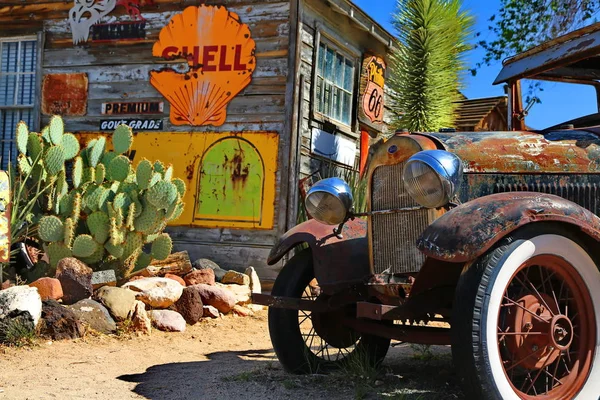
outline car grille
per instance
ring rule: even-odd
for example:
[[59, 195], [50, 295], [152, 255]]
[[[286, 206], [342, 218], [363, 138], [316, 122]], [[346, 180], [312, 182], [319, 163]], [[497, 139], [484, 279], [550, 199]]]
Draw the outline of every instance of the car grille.
[[[428, 209], [408, 212], [373, 215], [371, 216], [372, 230], [373, 264], [375, 274], [388, 273], [401, 273], [418, 271], [424, 260], [424, 255], [416, 249], [415, 243], [418, 237], [430, 222]], [[397, 208], [418, 206], [405, 189], [402, 177], [403, 163], [380, 166], [376, 168], [373, 174], [371, 184], [371, 210], [376, 211], [387, 210]]]

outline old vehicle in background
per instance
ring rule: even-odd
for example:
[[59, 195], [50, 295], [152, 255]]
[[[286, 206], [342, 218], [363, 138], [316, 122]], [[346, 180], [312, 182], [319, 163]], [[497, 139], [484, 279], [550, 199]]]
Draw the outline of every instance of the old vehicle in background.
[[282, 269], [270, 295], [254, 295], [254, 302], [269, 305], [269, 328], [274, 348], [285, 369], [299, 373], [330, 369], [351, 358], [366, 354], [374, 365], [384, 359], [391, 339], [415, 343], [452, 345], [453, 358], [466, 396], [478, 399], [597, 399], [600, 393], [600, 271], [600, 112], [542, 130], [526, 130], [520, 86], [522, 78], [588, 84], [598, 89], [600, 74], [600, 23], [552, 41], [506, 61], [495, 83], [507, 83], [509, 97], [508, 132], [461, 132], [397, 134], [370, 147], [367, 173], [368, 212], [353, 214], [350, 187], [337, 177], [320, 181], [311, 188], [306, 199], [307, 210], [314, 218], [289, 230], [269, 254], [270, 265], [304, 242]]

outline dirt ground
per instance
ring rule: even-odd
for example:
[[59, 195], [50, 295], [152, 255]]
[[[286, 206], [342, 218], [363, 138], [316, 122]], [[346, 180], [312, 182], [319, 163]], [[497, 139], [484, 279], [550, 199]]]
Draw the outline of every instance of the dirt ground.
[[274, 355], [268, 335], [266, 310], [251, 317], [230, 317], [202, 322], [190, 327], [183, 333], [164, 333], [155, 330], [151, 336], [89, 336], [73, 341], [50, 342], [40, 341], [36, 345], [18, 348], [0, 348], [0, 400], [37, 399], [165, 399], [294, 399], [299, 398], [324, 399], [462, 399], [453, 371], [449, 348], [441, 346], [428, 348], [404, 344], [391, 348], [381, 370], [374, 376], [365, 376], [359, 371], [346, 370], [330, 375], [297, 376], [285, 373]]

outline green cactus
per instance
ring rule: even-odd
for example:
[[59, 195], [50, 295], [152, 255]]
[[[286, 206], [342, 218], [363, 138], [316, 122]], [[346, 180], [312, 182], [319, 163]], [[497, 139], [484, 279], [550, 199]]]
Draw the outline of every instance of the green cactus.
[[133, 135], [132, 131], [130, 127], [126, 125], [119, 125], [115, 130], [112, 136], [113, 147], [115, 152], [119, 154], [122, 154], [126, 152], [130, 149], [133, 139]]
[[[121, 126], [116, 129], [111, 138], [114, 151], [108, 151], [105, 137], [99, 137], [88, 142], [84, 148], [80, 147], [77, 137], [70, 133], [64, 133], [64, 125], [60, 117], [54, 116], [41, 133], [29, 132], [26, 125], [20, 123], [17, 127], [16, 138], [19, 155], [17, 159], [18, 173], [22, 179], [29, 179], [29, 185], [45, 187], [44, 191], [35, 197], [36, 208], [23, 214], [22, 219], [38, 224], [37, 232], [53, 268], [61, 258], [73, 256], [95, 268], [108, 265], [116, 266], [120, 278], [126, 276], [136, 266], [141, 268], [151, 264], [153, 258], [166, 258], [172, 249], [172, 243], [168, 235], [162, 233], [168, 221], [182, 214], [183, 208], [182, 198], [185, 192], [185, 182], [179, 178], [173, 179], [173, 167], [157, 161], [153, 163], [144, 159], [133, 169], [129, 158], [124, 155], [131, 149], [133, 134], [129, 127]], [[151, 244], [151, 254], [143, 252], [141, 247], [146, 243]], [[70, 167], [72, 174], [69, 181], [65, 178]]]

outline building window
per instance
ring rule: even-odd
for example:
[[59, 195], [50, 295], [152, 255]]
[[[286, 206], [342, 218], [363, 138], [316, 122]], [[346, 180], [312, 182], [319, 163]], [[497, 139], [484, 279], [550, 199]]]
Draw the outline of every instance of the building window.
[[34, 111], [37, 95], [36, 79], [37, 67], [37, 38], [32, 36], [27, 38], [12, 38], [0, 39], [0, 144], [1, 168], [6, 169], [10, 158], [16, 158], [15, 129], [18, 122], [24, 120], [31, 129], [35, 129], [35, 115]]
[[317, 112], [346, 125], [350, 125], [352, 118], [352, 102], [354, 86], [354, 63], [349, 59], [326, 43], [321, 42], [319, 46], [316, 77], [316, 98]]

